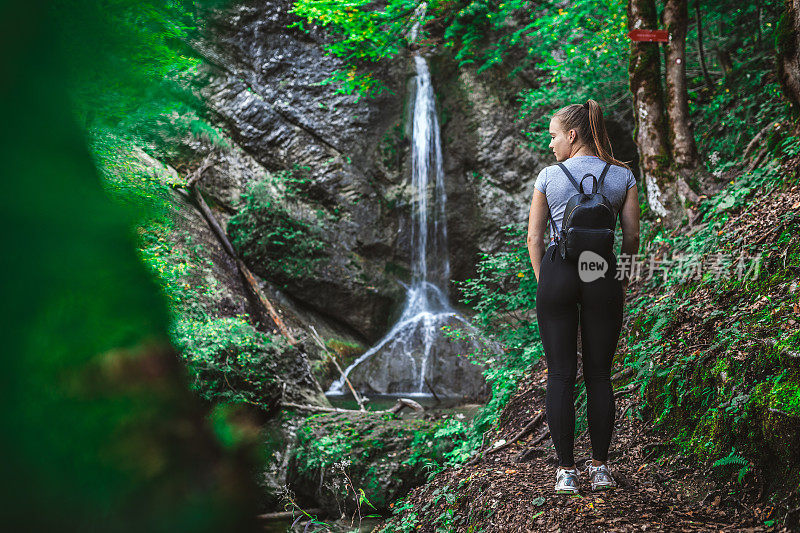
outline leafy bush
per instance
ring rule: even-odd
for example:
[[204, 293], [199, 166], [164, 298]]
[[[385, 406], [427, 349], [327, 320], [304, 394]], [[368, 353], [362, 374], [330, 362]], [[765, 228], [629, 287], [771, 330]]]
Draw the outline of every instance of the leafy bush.
[[751, 469], [749, 462], [745, 458], [735, 454], [733, 450], [729, 455], [714, 462], [712, 466], [716, 468], [721, 467], [733, 466], [739, 468], [737, 478], [740, 483], [741, 483], [744, 477]]
[[171, 332], [174, 343], [179, 348], [189, 367], [193, 380], [192, 387], [209, 401], [241, 402], [253, 404], [268, 410], [272, 409], [280, 397], [280, 383], [274, 372], [279, 360], [292, 356], [285, 353], [292, 349], [282, 336], [268, 334], [258, 331], [242, 316], [209, 319], [205, 321], [186, 319], [177, 322]]
[[[518, 15], [530, 4], [523, 0], [511, 0], [499, 3], [489, 0], [479, 0], [469, 2], [440, 2], [435, 8], [445, 19], [446, 28], [443, 35], [446, 46], [456, 48], [455, 58], [459, 63], [459, 67], [470, 64], [478, 65], [477, 72], [481, 72], [500, 63], [515, 50], [522, 52], [523, 61], [515, 67], [515, 72], [530, 63], [528, 47], [536, 32], [534, 22], [523, 25], [516, 24]], [[514, 54], [516, 59], [521, 54]]]
[[319, 231], [310, 223], [297, 219], [289, 212], [280, 198], [276, 197], [274, 189], [265, 181], [259, 181], [250, 185], [247, 192], [243, 196], [245, 203], [244, 207], [230, 219], [228, 226], [231, 242], [241, 258], [247, 263], [260, 265], [268, 276], [278, 282], [311, 276], [317, 263], [322, 260], [321, 252], [326, 246], [319, 236]]
[[[384, 92], [393, 92], [380, 80], [375, 78], [372, 72], [358, 73], [360, 67], [394, 56], [407, 45], [405, 35], [415, 20], [411, 16], [417, 8], [417, 2], [410, 0], [393, 0], [386, 2], [384, 10], [376, 9], [372, 0], [354, 0], [346, 2], [331, 2], [327, 0], [296, 0], [291, 11], [311, 24], [324, 27], [339, 38], [323, 46], [330, 55], [345, 59], [348, 67], [336, 71], [332, 76], [322, 81], [320, 85], [339, 84], [339, 92], [347, 94], [356, 93], [359, 100], [363, 95], [376, 96]], [[307, 32], [313, 31], [301, 21], [289, 25]]]
[[531, 24], [535, 36], [529, 40], [529, 54], [542, 60], [537, 65], [541, 70], [541, 85], [522, 92], [520, 116], [530, 124], [525, 132], [535, 146], [546, 153], [550, 138], [546, 135], [549, 125], [549, 112], [568, 104], [584, 102], [590, 98], [597, 99], [606, 115], [625, 113], [631, 106], [628, 71], [627, 2], [620, 0], [577, 0], [564, 9], [556, 2], [546, 2], [535, 16], [536, 20]]

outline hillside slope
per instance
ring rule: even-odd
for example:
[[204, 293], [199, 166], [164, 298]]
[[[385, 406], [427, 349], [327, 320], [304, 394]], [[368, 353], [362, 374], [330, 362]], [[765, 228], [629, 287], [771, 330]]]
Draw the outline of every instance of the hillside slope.
[[[543, 410], [546, 372], [541, 358], [533, 367], [484, 439], [483, 459], [475, 464], [446, 469], [394, 506], [396, 515], [380, 531], [521, 531], [560, 527], [562, 531], [632, 530], [698, 531], [713, 530], [787, 530], [798, 527], [800, 498], [797, 473], [800, 466], [800, 372], [798, 284], [795, 280], [800, 261], [799, 222], [798, 156], [766, 162], [754, 171], [734, 167], [725, 174], [730, 181], [719, 193], [699, 206], [696, 224], [688, 230], [653, 234], [641, 244], [644, 253], [665, 261], [683, 254], [700, 258], [702, 279], [675, 268], [633, 281], [627, 295], [624, 327], [612, 373], [616, 390], [617, 418], [609, 463], [621, 486], [614, 493], [594, 495], [584, 489], [580, 498], [553, 494], [556, 459], [543, 419], [525, 438], [513, 443], [514, 436]], [[579, 467], [592, 455], [586, 431], [575, 441]], [[706, 268], [721, 253], [725, 276]], [[486, 450], [507, 440], [513, 444], [487, 456]], [[736, 268], [744, 253], [746, 278], [739, 279]], [[578, 405], [585, 396], [579, 380], [575, 395]], [[579, 410], [579, 424], [585, 424], [585, 403]], [[758, 271], [749, 271], [759, 253]]]

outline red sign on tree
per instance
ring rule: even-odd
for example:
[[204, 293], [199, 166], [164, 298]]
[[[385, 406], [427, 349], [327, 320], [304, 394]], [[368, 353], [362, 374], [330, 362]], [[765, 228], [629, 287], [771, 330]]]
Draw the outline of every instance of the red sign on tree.
[[633, 41], [665, 42], [669, 39], [667, 30], [657, 30], [635, 29], [628, 32], [629, 38]]

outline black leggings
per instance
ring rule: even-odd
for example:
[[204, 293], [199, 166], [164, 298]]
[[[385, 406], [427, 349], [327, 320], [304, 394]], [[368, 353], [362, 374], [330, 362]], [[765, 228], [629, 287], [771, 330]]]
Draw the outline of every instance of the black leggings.
[[550, 245], [544, 255], [540, 270], [536, 300], [536, 312], [548, 370], [546, 397], [546, 416], [560, 466], [567, 467], [575, 465], [573, 451], [575, 425], [574, 392], [577, 368], [577, 330], [580, 317], [583, 369], [588, 398], [587, 412], [593, 459], [606, 462], [615, 420], [615, 405], [610, 378], [610, 369], [621, 330], [624, 296], [621, 281], [616, 279], [616, 257], [609, 257], [609, 267], [602, 277], [586, 283], [579, 278], [577, 262], [562, 259], [555, 245]]

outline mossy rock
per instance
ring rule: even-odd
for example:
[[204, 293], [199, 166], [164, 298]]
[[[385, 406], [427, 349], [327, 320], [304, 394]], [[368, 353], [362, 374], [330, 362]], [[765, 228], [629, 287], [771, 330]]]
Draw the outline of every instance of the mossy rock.
[[362, 502], [362, 513], [387, 511], [391, 502], [403, 496], [411, 489], [426, 482], [429, 465], [434, 461], [443, 463], [445, 453], [452, 449], [452, 444], [442, 439], [433, 439], [440, 422], [418, 419], [402, 419], [392, 414], [365, 413], [336, 413], [316, 415], [308, 418], [297, 430], [297, 442], [289, 461], [286, 482], [301, 505], [320, 507], [332, 515], [338, 516], [343, 512], [353, 512], [356, 508], [355, 494], [362, 489], [366, 498], [376, 509]]
[[[325, 340], [326, 347], [330, 352], [334, 354], [340, 367], [344, 370], [368, 349], [363, 343], [335, 338]], [[327, 389], [335, 380], [339, 379], [341, 374], [331, 359], [324, 352], [320, 351], [322, 359], [312, 362], [311, 367], [311, 371], [324, 390]]]

